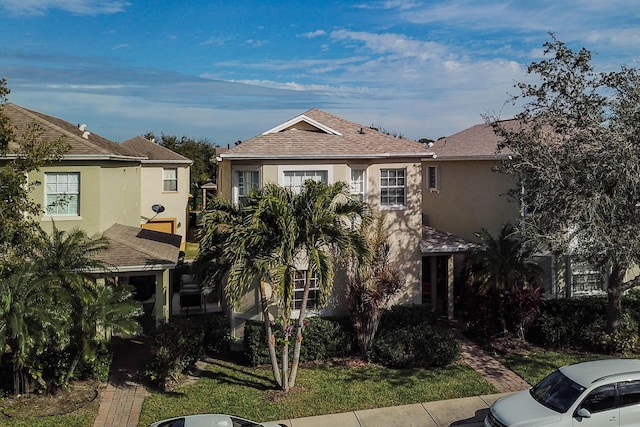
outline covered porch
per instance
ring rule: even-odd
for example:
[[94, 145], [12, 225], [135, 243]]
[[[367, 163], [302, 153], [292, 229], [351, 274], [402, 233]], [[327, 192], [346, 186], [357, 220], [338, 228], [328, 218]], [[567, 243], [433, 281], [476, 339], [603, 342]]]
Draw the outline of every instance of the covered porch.
[[461, 271], [465, 256], [473, 247], [474, 243], [463, 238], [444, 231], [437, 230], [428, 226], [423, 226], [420, 246], [422, 255], [423, 273], [422, 293], [423, 303], [430, 303], [434, 311], [441, 315], [446, 315], [448, 320], [454, 320], [455, 286], [455, 274]]

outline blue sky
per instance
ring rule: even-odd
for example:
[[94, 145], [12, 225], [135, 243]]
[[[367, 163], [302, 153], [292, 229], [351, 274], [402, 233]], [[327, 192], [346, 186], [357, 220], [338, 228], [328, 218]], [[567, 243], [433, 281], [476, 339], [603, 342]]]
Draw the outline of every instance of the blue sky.
[[551, 32], [575, 50], [585, 47], [594, 53], [594, 64], [599, 71], [616, 69], [625, 64], [636, 68], [640, 59], [640, 2], [636, 0], [438, 1], [404, 0], [359, 1], [309, 0], [233, 1], [103, 0], [0, 0], [0, 76], [6, 77], [11, 91], [8, 101], [76, 123], [86, 123], [91, 131], [118, 142], [148, 132], [205, 139], [222, 146], [252, 137], [315, 106], [364, 125], [373, 125], [412, 139], [447, 136], [482, 121], [482, 114], [492, 113], [507, 118], [516, 111], [505, 102], [515, 83], [526, 79], [526, 65], [541, 58], [542, 46]]

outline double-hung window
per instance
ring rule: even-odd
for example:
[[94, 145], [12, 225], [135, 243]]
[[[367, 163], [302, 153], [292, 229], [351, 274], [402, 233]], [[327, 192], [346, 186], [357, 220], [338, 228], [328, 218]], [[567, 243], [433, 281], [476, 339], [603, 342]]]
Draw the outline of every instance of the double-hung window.
[[80, 190], [80, 175], [77, 171], [70, 173], [45, 173], [45, 202], [47, 215], [56, 215], [79, 216]]
[[328, 174], [326, 170], [314, 170], [312, 171], [300, 170], [298, 171], [284, 171], [284, 179], [283, 186], [292, 190], [295, 193], [299, 195], [306, 180], [311, 180], [328, 184]]
[[380, 202], [383, 207], [397, 207], [406, 206], [406, 169], [381, 169], [380, 174]]
[[256, 190], [260, 188], [259, 175], [259, 171], [255, 170], [252, 171], [248, 170], [244, 170], [242, 171], [236, 171], [237, 186], [238, 204], [242, 205], [252, 190]]
[[[302, 301], [307, 271], [297, 271], [294, 278], [294, 285], [293, 308], [295, 310], [300, 310], [302, 306]], [[317, 274], [313, 273], [311, 274], [309, 292], [307, 303], [307, 309], [313, 309], [317, 307], [319, 288]]]
[[355, 196], [359, 201], [365, 201], [365, 179], [366, 175], [364, 169], [351, 169], [351, 179], [350, 184], [351, 194]]
[[163, 169], [163, 192], [175, 192], [178, 190], [178, 186], [177, 169], [173, 168]]

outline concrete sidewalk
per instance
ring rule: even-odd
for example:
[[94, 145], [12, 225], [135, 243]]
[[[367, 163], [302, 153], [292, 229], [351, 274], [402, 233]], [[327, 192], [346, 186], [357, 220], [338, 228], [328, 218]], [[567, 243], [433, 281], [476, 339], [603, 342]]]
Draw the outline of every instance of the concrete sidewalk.
[[402, 406], [373, 409], [279, 421], [276, 422], [291, 427], [443, 427], [455, 426], [460, 427], [482, 427], [484, 419], [492, 403], [500, 397], [510, 393], [500, 393], [491, 395], [422, 403]]

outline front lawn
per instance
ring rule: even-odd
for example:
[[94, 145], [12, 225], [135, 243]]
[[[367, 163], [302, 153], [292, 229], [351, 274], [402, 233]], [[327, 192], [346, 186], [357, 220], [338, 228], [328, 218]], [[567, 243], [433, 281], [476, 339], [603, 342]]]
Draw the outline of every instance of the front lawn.
[[565, 352], [539, 349], [531, 351], [519, 351], [496, 356], [503, 364], [527, 381], [529, 384], [534, 385], [554, 370], [562, 366], [582, 361], [607, 358], [611, 356], [593, 353], [572, 352], [572, 351]]
[[305, 366], [299, 371], [296, 388], [286, 395], [273, 391], [270, 367], [251, 368], [237, 365], [228, 361], [212, 360], [197, 382], [166, 393], [155, 392], [145, 400], [139, 426], [145, 426], [154, 421], [179, 415], [214, 412], [231, 414], [259, 421], [271, 421], [358, 410], [480, 395], [496, 393], [496, 389], [465, 364], [456, 364], [447, 368], [394, 370], [366, 364]]

